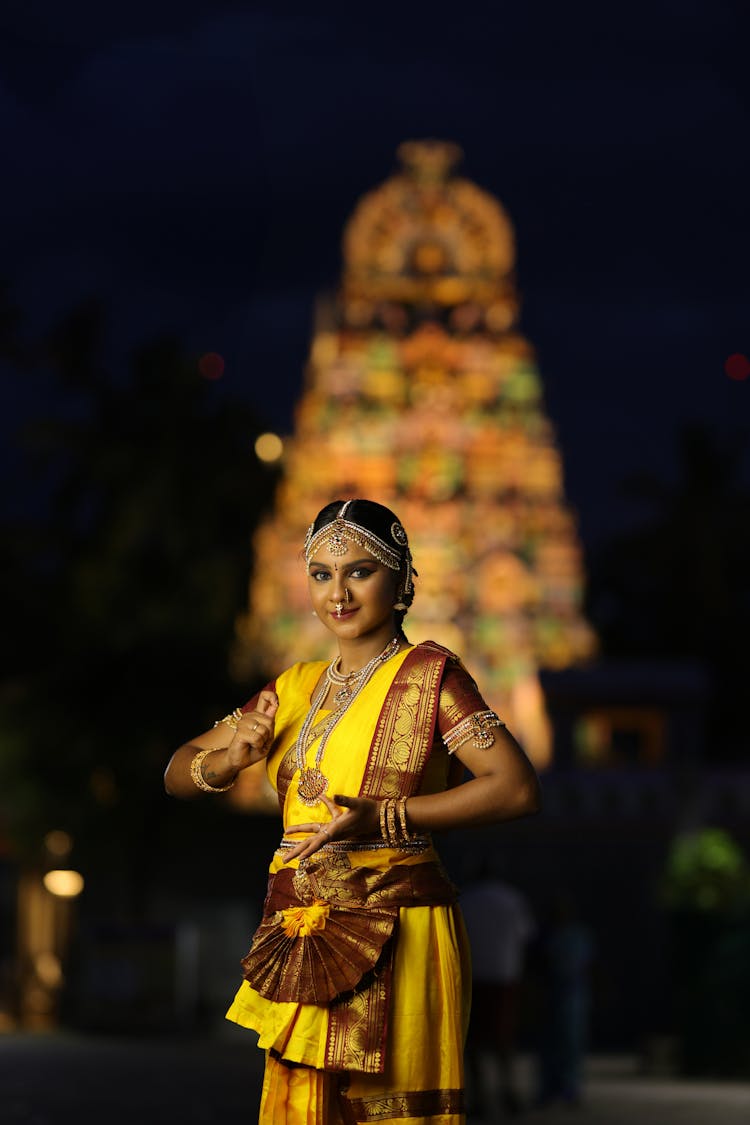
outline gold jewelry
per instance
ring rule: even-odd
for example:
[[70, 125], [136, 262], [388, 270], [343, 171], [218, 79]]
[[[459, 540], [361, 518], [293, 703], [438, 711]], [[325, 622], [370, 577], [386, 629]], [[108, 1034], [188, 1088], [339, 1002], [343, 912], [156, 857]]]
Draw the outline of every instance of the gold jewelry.
[[473, 739], [473, 745], [480, 749], [487, 749], [495, 743], [495, 737], [492, 728], [502, 727], [506, 725], [493, 710], [478, 711], [460, 722], [450, 731], [442, 737], [449, 754], [453, 754], [458, 748], [470, 739]]
[[350, 593], [347, 586], [345, 588], [345, 598], [344, 602], [337, 602], [335, 608], [336, 612], [339, 617], [342, 615], [343, 611], [345, 605], [348, 606], [350, 602]]
[[[340, 656], [333, 661], [326, 671], [326, 678], [330, 685], [339, 685], [341, 689], [334, 694], [334, 702], [344, 705], [351, 696], [355, 688], [364, 677], [369, 677], [371, 671], [370, 665], [378, 662], [383, 656], [382, 652], [380, 656], [369, 662], [360, 670], [344, 675], [338, 671], [337, 665], [340, 664]], [[393, 638], [389, 644], [393, 644], [399, 639]]]
[[252, 728], [251, 732], [254, 732], [259, 729], [260, 725], [256, 722], [255, 722]]
[[389, 842], [393, 848], [398, 847], [398, 838], [396, 826], [396, 801], [390, 798], [387, 803], [386, 817], [387, 833]]
[[379, 811], [379, 819], [381, 835], [383, 842], [387, 846], [389, 842], [388, 840], [386, 820], [386, 810], [388, 802], [388, 798], [380, 802]]
[[394, 521], [390, 528], [391, 538], [398, 550], [367, 528], [346, 518], [348, 509], [355, 501], [347, 500], [339, 510], [336, 519], [314, 532], [314, 523], [308, 527], [304, 547], [305, 559], [307, 566], [321, 545], [325, 544], [332, 555], [339, 556], [347, 554], [350, 540], [371, 553], [375, 559], [388, 568], [397, 571], [405, 566], [404, 597], [413, 594], [413, 564], [406, 531], [398, 521]]
[[205, 792], [212, 793], [217, 793], [224, 792], [231, 788], [235, 783], [236, 777], [228, 784], [224, 786], [213, 786], [207, 783], [202, 773], [202, 765], [204, 760], [208, 754], [212, 753], [214, 748], [210, 748], [199, 751], [193, 758], [190, 765], [190, 775], [192, 780], [196, 787]]
[[[384, 565], [395, 570], [400, 569], [401, 562], [400, 553], [367, 528], [346, 519], [347, 510], [354, 501], [350, 499], [341, 506], [335, 520], [321, 528], [318, 532], [313, 534], [313, 524], [308, 530], [305, 543], [305, 554], [307, 564], [322, 542], [326, 545], [331, 554], [335, 556], [343, 556], [348, 552], [350, 541], [367, 550]], [[394, 537], [394, 542], [400, 546], [404, 544]], [[404, 538], [406, 533], [402, 530]]]
[[[334, 665], [340, 661], [340, 655], [329, 665], [322, 683], [312, 702], [294, 746], [296, 761], [300, 774], [298, 785], [298, 796], [303, 803], [311, 807], [319, 803], [321, 795], [327, 790], [328, 780], [319, 768], [328, 739], [335, 726], [378, 667], [385, 662], [398, 651], [400, 639], [395, 635], [379, 655], [373, 658], [360, 670], [346, 677], [334, 671]], [[306, 754], [315, 737], [312, 730], [315, 718], [332, 684], [341, 681], [353, 680], [351, 691], [347, 688], [345, 697], [338, 699], [344, 688], [333, 697], [340, 705], [324, 723], [313, 767], [306, 766]]]
[[379, 817], [381, 837], [385, 846], [398, 849], [405, 847], [421, 837], [416, 834], [410, 834], [406, 819], [406, 803], [408, 798], [401, 798], [386, 798], [380, 803]]
[[406, 819], [406, 806], [407, 798], [400, 798], [397, 803], [397, 807], [402, 839], [403, 842], [409, 841], [413, 838], [411, 833], [409, 832]]
[[[314, 532], [314, 524], [310, 524], [305, 539], [305, 561], [309, 563], [321, 543], [325, 542], [327, 548], [335, 556], [345, 555], [349, 548], [350, 540], [355, 543], [392, 570], [401, 570], [401, 553], [375, 533], [361, 524], [346, 519], [346, 513], [354, 502], [352, 498], [347, 500], [338, 510], [336, 519]], [[408, 551], [408, 541], [406, 532], [401, 524], [397, 521], [391, 524], [390, 537], [401, 549]]]
[[[391, 847], [385, 840], [370, 839], [363, 841], [348, 840], [343, 838], [332, 838], [325, 846], [327, 850], [339, 852], [357, 852], [379, 850]], [[411, 841], [400, 846], [400, 850], [413, 854], [419, 854], [432, 845], [428, 835], [414, 836]], [[282, 838], [276, 851], [283, 852], [299, 846], [300, 840]]]
[[239, 708], [235, 708], [232, 712], [221, 719], [214, 722], [213, 726], [214, 728], [221, 723], [224, 723], [236, 732], [239, 722], [243, 716], [243, 711]]

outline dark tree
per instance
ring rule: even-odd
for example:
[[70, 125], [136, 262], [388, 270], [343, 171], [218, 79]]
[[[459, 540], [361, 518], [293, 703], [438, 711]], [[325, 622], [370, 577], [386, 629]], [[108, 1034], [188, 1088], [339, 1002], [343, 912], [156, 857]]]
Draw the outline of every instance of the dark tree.
[[238, 690], [229, 683], [227, 663], [236, 615], [245, 605], [251, 555], [251, 532], [275, 488], [274, 473], [258, 463], [252, 446], [261, 425], [252, 410], [200, 375], [195, 361], [171, 338], [150, 343], [133, 355], [127, 378], [113, 379], [102, 364], [105, 321], [102, 309], [95, 302], [76, 310], [50, 335], [42, 357], [31, 372], [15, 364], [16, 378], [51, 380], [58, 406], [54, 417], [42, 412], [25, 434], [28, 462], [47, 496], [41, 517], [16, 518], [5, 529], [9, 548], [3, 560], [2, 611], [13, 643], [4, 651], [0, 703], [0, 817], [20, 856], [37, 855], [45, 833], [56, 827], [70, 832], [87, 870], [118, 871], [127, 882], [137, 870], [142, 888], [149, 855], [171, 812], [161, 790], [161, 774], [171, 749], [234, 703]]

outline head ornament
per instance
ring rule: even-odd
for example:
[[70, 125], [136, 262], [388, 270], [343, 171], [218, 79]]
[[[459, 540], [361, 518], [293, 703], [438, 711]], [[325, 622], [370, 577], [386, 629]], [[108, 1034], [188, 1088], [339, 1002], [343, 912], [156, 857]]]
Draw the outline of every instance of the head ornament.
[[348, 500], [340, 508], [334, 520], [314, 532], [314, 523], [308, 529], [304, 546], [305, 560], [308, 565], [320, 547], [325, 545], [333, 556], [342, 556], [348, 553], [350, 541], [366, 550], [383, 565], [395, 571], [405, 570], [404, 594], [409, 595], [413, 593], [413, 566], [406, 531], [398, 521], [393, 522], [390, 529], [391, 544], [364, 526], [346, 517], [354, 500]]

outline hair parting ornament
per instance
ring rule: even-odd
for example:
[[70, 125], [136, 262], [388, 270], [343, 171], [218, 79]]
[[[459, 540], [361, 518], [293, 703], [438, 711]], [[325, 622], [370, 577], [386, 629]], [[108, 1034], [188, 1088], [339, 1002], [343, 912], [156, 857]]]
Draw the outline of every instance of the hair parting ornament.
[[400, 591], [401, 597], [409, 598], [413, 593], [413, 565], [406, 532], [401, 523], [394, 519], [390, 528], [391, 544], [366, 527], [347, 517], [349, 509], [356, 501], [348, 500], [342, 504], [335, 518], [315, 532], [313, 522], [308, 529], [304, 547], [305, 560], [308, 565], [320, 547], [325, 546], [333, 556], [342, 556], [348, 553], [350, 542], [366, 550], [381, 564], [394, 571], [404, 570], [404, 584]]

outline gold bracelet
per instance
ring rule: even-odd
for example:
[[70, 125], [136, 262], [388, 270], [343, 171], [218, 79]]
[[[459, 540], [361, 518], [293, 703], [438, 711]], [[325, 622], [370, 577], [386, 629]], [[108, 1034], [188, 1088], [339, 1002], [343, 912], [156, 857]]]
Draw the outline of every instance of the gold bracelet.
[[386, 814], [387, 829], [389, 842], [393, 848], [398, 847], [399, 841], [396, 826], [396, 803], [395, 799], [388, 799]]
[[208, 784], [202, 774], [202, 765], [204, 760], [208, 754], [212, 753], [214, 748], [210, 748], [199, 751], [193, 758], [190, 765], [190, 775], [193, 782], [197, 788], [205, 792], [212, 793], [219, 793], [224, 792], [231, 788], [235, 783], [236, 777], [225, 786], [213, 786]]
[[398, 813], [402, 837], [402, 841], [405, 843], [410, 841], [414, 838], [408, 829], [406, 817], [406, 806], [407, 798], [400, 798], [397, 803]]
[[379, 816], [381, 836], [386, 845], [389, 843], [386, 822], [386, 813], [387, 799], [385, 799], [380, 802], [379, 812]]
[[239, 722], [244, 714], [240, 708], [235, 708], [232, 712], [228, 714], [221, 719], [215, 721], [213, 725], [214, 728], [221, 723], [226, 724], [231, 729], [236, 732]]

